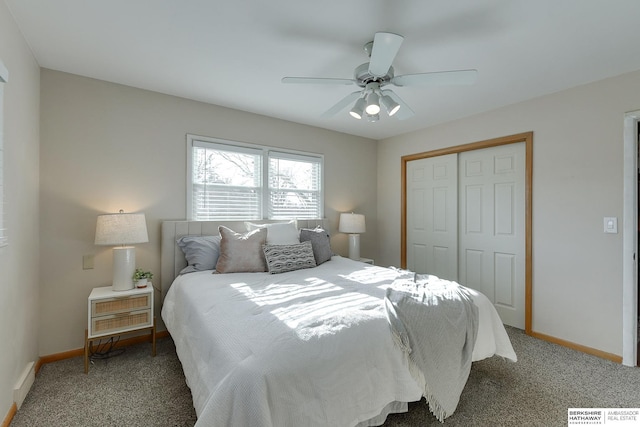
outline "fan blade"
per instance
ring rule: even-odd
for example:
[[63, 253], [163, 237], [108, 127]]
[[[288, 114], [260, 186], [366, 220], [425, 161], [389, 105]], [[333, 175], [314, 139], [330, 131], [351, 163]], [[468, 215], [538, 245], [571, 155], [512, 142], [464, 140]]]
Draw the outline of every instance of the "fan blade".
[[319, 84], [342, 85], [351, 85], [355, 83], [355, 81], [351, 79], [327, 78], [300, 77], [299, 77], [285, 77], [280, 81], [286, 84]]
[[391, 83], [397, 86], [407, 86], [452, 85], [469, 85], [475, 83], [478, 72], [474, 69], [468, 70], [459, 70], [439, 72], [423, 73], [395, 76], [391, 81]]
[[400, 120], [404, 120], [413, 117], [415, 114], [413, 110], [396, 94], [392, 91], [387, 89], [387, 90], [381, 90], [381, 94], [390, 96], [393, 100], [401, 106], [397, 113], [393, 116]]
[[362, 91], [355, 91], [345, 97], [324, 113], [320, 116], [324, 118], [332, 117], [353, 102], [362, 95]]
[[382, 77], [387, 74], [394, 60], [403, 41], [404, 37], [393, 33], [379, 32], [375, 34], [372, 51], [370, 56], [369, 71], [370, 74], [376, 77]]

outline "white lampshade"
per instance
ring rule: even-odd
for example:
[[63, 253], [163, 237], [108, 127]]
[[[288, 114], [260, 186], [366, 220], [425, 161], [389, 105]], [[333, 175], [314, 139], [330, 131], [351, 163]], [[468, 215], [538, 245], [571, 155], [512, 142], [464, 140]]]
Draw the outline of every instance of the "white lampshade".
[[349, 233], [349, 258], [356, 260], [360, 260], [360, 237], [359, 233], [363, 233], [366, 231], [364, 215], [351, 213], [341, 213], [339, 224], [339, 231], [345, 233]]
[[365, 99], [361, 97], [356, 102], [353, 107], [350, 111], [350, 115], [355, 118], [357, 119], [361, 119], [364, 113], [364, 110], [366, 106], [366, 101]]
[[396, 102], [388, 95], [384, 95], [380, 100], [382, 104], [385, 108], [387, 111], [389, 116], [393, 116], [400, 109], [400, 105]]
[[146, 225], [145, 215], [138, 213], [125, 213], [121, 211], [120, 213], [99, 215], [97, 220], [95, 240], [95, 245], [106, 245], [110, 246], [135, 244], [148, 242], [148, 237]]
[[367, 105], [365, 109], [366, 113], [370, 115], [377, 115], [380, 111], [379, 97], [377, 93], [373, 92], [368, 95], [367, 100]]
[[99, 215], [97, 220], [95, 240], [96, 245], [118, 246], [113, 248], [113, 290], [118, 291], [133, 289], [134, 286], [132, 277], [135, 270], [135, 248], [129, 245], [148, 242], [148, 236], [146, 224], [145, 215], [141, 214], [125, 213], [121, 210], [120, 213]]
[[341, 213], [339, 223], [339, 231], [344, 233], [348, 233], [353, 234], [362, 233], [366, 232], [365, 221], [365, 216], [361, 214], [347, 213]]

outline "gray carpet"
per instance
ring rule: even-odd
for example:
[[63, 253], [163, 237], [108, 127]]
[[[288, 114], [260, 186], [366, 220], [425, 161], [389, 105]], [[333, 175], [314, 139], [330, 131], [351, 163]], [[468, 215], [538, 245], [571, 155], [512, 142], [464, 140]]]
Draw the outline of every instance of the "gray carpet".
[[[640, 368], [630, 368], [529, 337], [519, 330], [507, 327], [519, 360], [516, 364], [496, 357], [475, 363], [455, 414], [444, 421], [445, 426], [557, 426], [567, 425], [567, 407], [640, 407]], [[196, 420], [190, 395], [171, 338], [158, 340], [158, 354], [154, 359], [150, 355], [150, 344], [141, 344], [129, 347], [121, 356], [94, 362], [88, 375], [84, 375], [82, 358], [75, 358], [44, 365], [23, 405], [14, 418], [11, 427], [68, 426], [192, 426]], [[409, 413], [391, 415], [383, 426], [392, 427], [441, 425], [430, 413], [424, 401], [410, 404]]]

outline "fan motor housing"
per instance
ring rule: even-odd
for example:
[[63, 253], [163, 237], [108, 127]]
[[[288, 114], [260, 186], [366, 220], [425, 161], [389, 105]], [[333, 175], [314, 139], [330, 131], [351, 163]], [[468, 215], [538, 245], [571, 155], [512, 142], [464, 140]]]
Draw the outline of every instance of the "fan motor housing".
[[355, 69], [354, 74], [354, 78], [359, 86], [363, 88], [369, 83], [373, 82], [377, 82], [381, 86], [389, 83], [394, 76], [394, 70], [392, 65], [386, 75], [381, 77], [376, 77], [369, 73], [369, 62], [360, 65]]

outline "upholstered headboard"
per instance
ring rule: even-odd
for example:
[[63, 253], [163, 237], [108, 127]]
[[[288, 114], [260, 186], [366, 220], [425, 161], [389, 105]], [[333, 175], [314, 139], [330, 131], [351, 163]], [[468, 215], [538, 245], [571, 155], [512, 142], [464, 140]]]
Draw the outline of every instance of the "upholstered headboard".
[[[192, 221], [181, 220], [177, 221], [163, 221], [162, 225], [161, 246], [161, 280], [162, 298], [163, 300], [173, 281], [182, 269], [188, 265], [182, 251], [177, 244], [177, 239], [183, 236], [190, 235], [200, 236], [207, 235], [219, 235], [218, 228], [220, 224], [238, 232], [242, 232], [246, 230], [245, 225], [245, 221]], [[321, 219], [314, 220], [302, 219], [298, 219], [297, 224], [298, 228], [312, 228], [319, 226], [326, 228], [328, 227], [327, 220]], [[250, 222], [259, 223], [274, 223], [283, 221], [271, 220], [253, 220]]]

